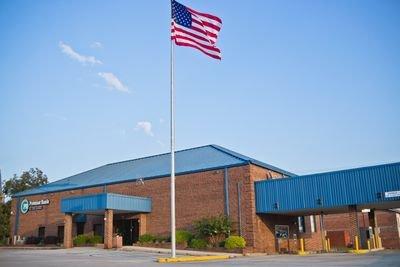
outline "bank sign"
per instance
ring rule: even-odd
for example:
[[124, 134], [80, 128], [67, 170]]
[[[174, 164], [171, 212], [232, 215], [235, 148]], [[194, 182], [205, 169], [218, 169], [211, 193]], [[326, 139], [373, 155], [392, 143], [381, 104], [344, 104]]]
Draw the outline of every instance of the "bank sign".
[[23, 199], [20, 205], [20, 209], [21, 213], [25, 214], [29, 211], [40, 210], [42, 210], [44, 205], [49, 205], [50, 202], [49, 199], [45, 199], [37, 201], [30, 201], [26, 199]]

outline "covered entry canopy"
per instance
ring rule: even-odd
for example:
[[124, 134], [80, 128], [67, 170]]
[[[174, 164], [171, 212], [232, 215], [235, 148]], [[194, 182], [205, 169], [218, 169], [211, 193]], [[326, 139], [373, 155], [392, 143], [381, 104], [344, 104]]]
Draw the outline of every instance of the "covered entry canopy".
[[150, 198], [141, 197], [124, 195], [117, 194], [111, 193], [100, 193], [102, 194], [87, 195], [65, 198], [61, 200], [61, 211], [65, 213], [93, 214], [103, 214], [105, 210], [112, 210], [116, 213], [124, 213], [131, 212], [140, 213], [144, 212], [146, 213], [151, 212], [151, 206], [152, 202]]
[[396, 163], [374, 166], [331, 172], [271, 180], [267, 180], [255, 182], [256, 206], [256, 213], [262, 213], [296, 215], [304, 215], [315, 214], [323, 212], [326, 214], [347, 212], [350, 205], [356, 206], [358, 210], [365, 208], [385, 209], [400, 208], [400, 163]]

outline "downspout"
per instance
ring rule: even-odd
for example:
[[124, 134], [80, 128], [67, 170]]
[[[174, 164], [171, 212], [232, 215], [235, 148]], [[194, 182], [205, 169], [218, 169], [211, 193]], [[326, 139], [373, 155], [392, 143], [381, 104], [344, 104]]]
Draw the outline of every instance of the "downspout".
[[19, 196], [17, 200], [16, 211], [15, 219], [14, 230], [14, 236], [17, 236], [18, 234], [19, 223], [20, 209], [20, 203], [21, 199]]
[[224, 171], [224, 196], [225, 208], [224, 210], [225, 216], [229, 217], [230, 216], [229, 203], [229, 181], [228, 168], [225, 168]]
[[242, 224], [241, 207], [241, 190], [242, 184], [243, 183], [239, 182], [237, 184], [237, 188], [238, 204], [238, 216], [239, 232], [239, 236], [242, 236]]

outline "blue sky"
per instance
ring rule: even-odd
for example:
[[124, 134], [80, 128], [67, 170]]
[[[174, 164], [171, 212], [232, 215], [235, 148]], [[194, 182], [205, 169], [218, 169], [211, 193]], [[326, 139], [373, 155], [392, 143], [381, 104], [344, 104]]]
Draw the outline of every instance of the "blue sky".
[[[217, 15], [224, 21], [218, 44], [224, 56], [221, 62], [207, 57], [193, 49], [181, 47], [176, 48], [177, 132], [177, 149], [214, 143], [299, 174], [400, 161], [400, 15], [400, 3], [396, 1], [244, 1], [180, 0], [195, 9]], [[53, 181], [103, 164], [169, 151], [169, 1], [0, 1], [0, 166], [4, 179], [31, 167], [40, 167]]]

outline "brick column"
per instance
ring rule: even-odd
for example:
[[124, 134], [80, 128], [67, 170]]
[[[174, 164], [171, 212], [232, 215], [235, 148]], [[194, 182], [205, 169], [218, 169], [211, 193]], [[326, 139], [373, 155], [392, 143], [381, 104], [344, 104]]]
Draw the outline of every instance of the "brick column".
[[146, 234], [147, 230], [146, 232], [147, 226], [147, 222], [146, 218], [147, 218], [146, 214], [140, 214], [139, 217], [139, 236], [144, 235], [142, 234]]
[[354, 248], [355, 246], [355, 236], [358, 236], [360, 242], [359, 226], [358, 223], [358, 216], [357, 209], [356, 205], [349, 205], [348, 208], [348, 212], [350, 227], [349, 232], [350, 236], [350, 240], [352, 240], [353, 246]]
[[380, 245], [380, 240], [379, 236], [380, 232], [378, 227], [377, 225], [377, 221], [376, 214], [374, 209], [371, 209], [369, 213], [368, 214], [369, 226], [372, 227], [374, 236], [373, 235], [373, 240], [371, 240], [372, 244], [373, 244], [372, 247], [375, 248], [379, 248], [381, 244]]
[[73, 222], [71, 213], [66, 213], [64, 217], [64, 248], [71, 248], [73, 247], [72, 236], [72, 224]]
[[104, 223], [104, 248], [107, 249], [111, 249], [112, 247], [113, 229], [113, 210], [108, 210], [108, 208], [105, 212]]

